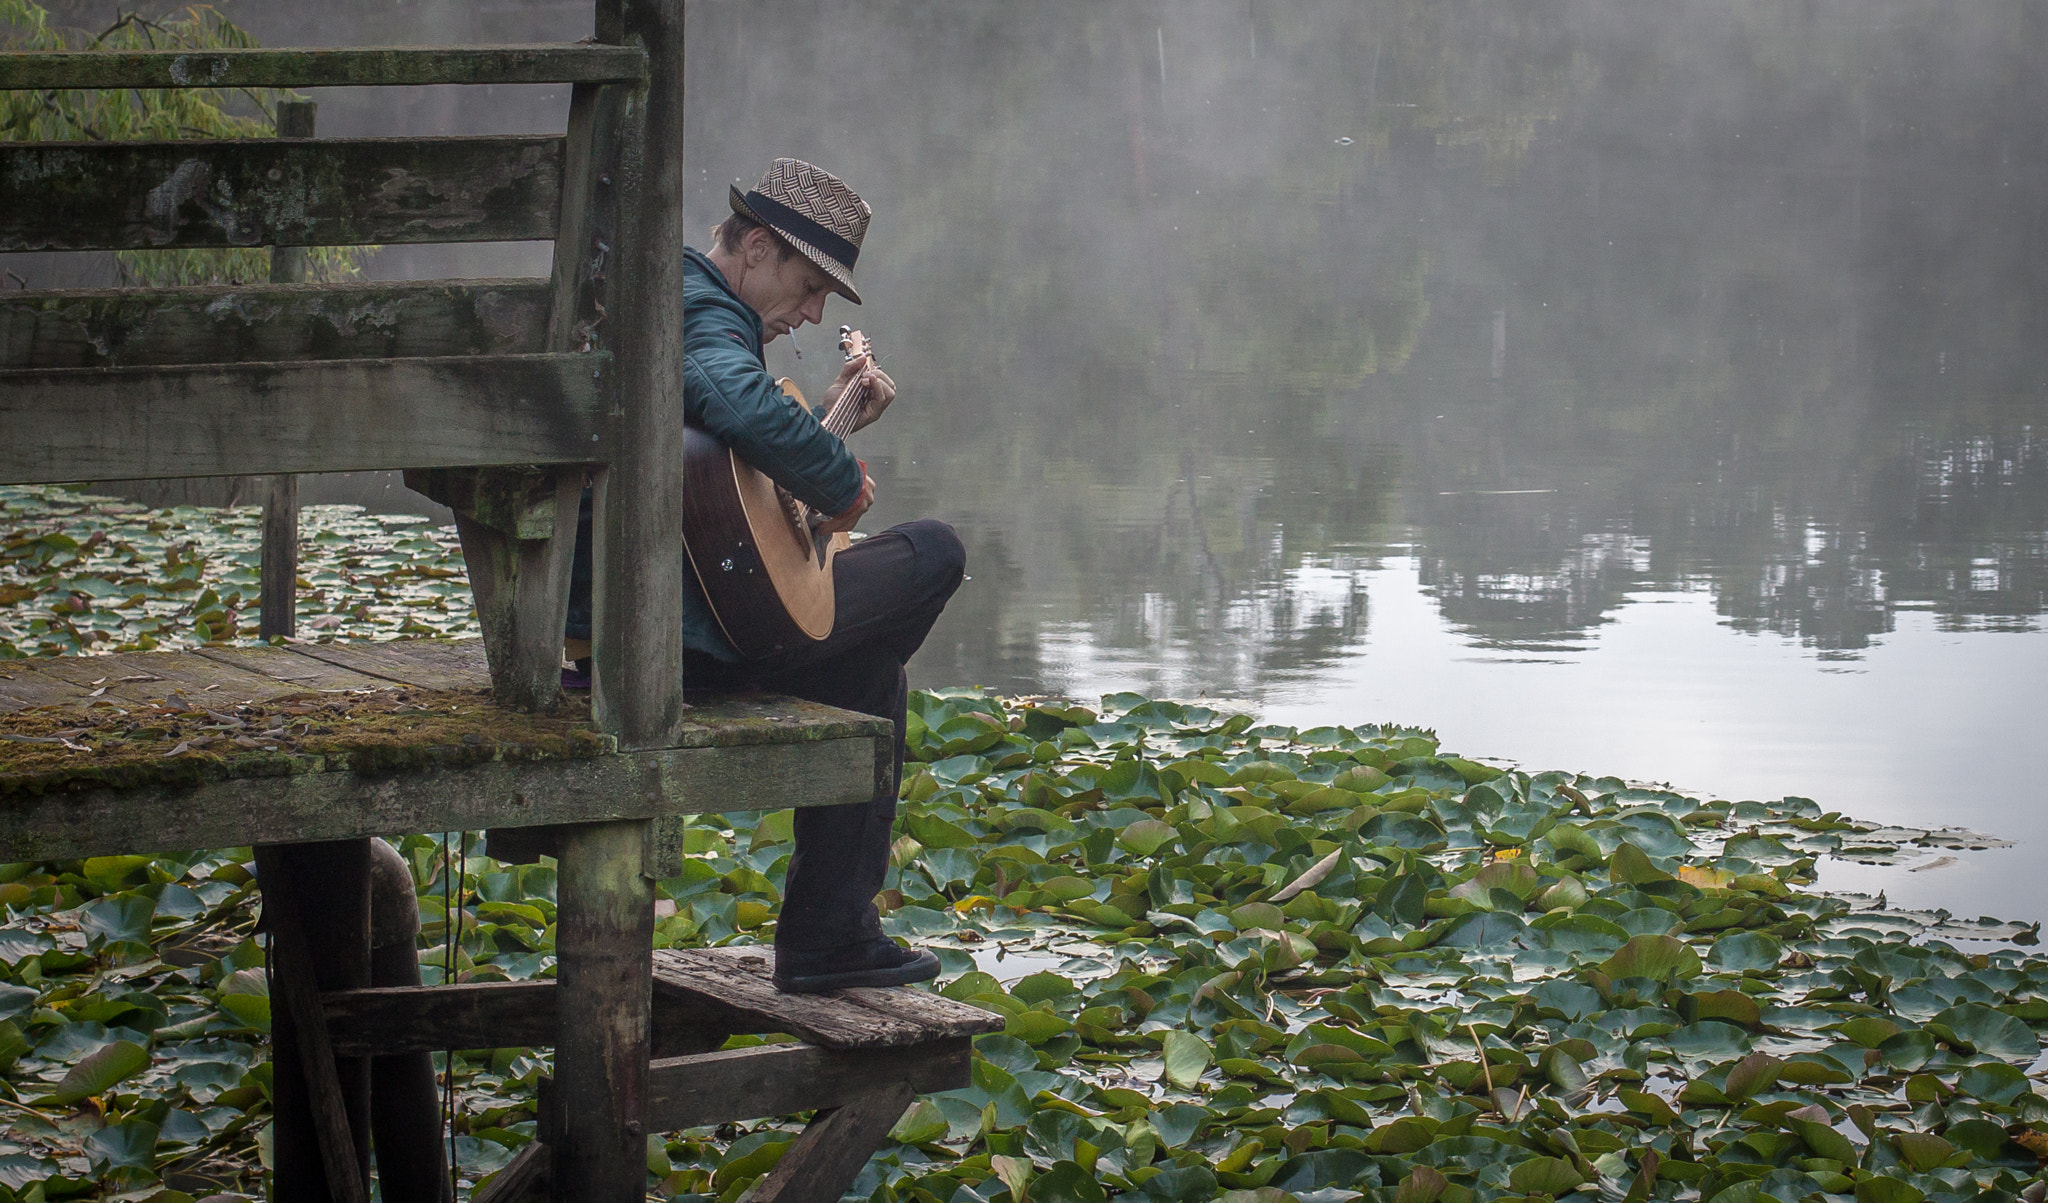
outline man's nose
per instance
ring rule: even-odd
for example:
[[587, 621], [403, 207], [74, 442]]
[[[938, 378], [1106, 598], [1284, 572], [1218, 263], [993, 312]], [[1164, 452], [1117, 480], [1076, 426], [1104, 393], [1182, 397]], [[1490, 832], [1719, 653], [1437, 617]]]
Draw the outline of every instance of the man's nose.
[[826, 299], [822, 294], [807, 302], [800, 311], [805, 319], [813, 324], [822, 324], [822, 312]]

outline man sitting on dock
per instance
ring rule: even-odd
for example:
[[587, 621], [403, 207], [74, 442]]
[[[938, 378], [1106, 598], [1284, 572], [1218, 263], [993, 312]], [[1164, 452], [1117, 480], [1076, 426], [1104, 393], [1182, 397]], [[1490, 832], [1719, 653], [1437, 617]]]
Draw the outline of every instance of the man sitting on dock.
[[[777, 987], [792, 993], [907, 983], [936, 977], [940, 964], [930, 952], [903, 948], [882, 933], [874, 899], [886, 880], [903, 758], [907, 696], [906, 665], [963, 579], [964, 548], [948, 523], [922, 518], [855, 542], [834, 561], [835, 621], [830, 637], [758, 659], [744, 660], [720, 628], [692, 571], [685, 564], [685, 680], [690, 689], [761, 689], [887, 718], [896, 725], [895, 771], [890, 787], [867, 803], [795, 810], [795, 837], [775, 939]], [[783, 393], [764, 363], [764, 344], [822, 319], [826, 299], [834, 292], [860, 304], [851, 273], [870, 218], [870, 207], [838, 178], [798, 159], [777, 159], [753, 191], [730, 190], [731, 215], [715, 228], [711, 252], [685, 250], [685, 399], [686, 417], [828, 519], [820, 530], [849, 531], [874, 502], [875, 485], [841, 439]], [[844, 389], [865, 373], [870, 399], [855, 429], [876, 420], [896, 395], [893, 381], [869, 361], [855, 361], [842, 371], [817, 411], [827, 414]], [[572, 596], [570, 636], [588, 637], [587, 535], [580, 538], [577, 587]]]

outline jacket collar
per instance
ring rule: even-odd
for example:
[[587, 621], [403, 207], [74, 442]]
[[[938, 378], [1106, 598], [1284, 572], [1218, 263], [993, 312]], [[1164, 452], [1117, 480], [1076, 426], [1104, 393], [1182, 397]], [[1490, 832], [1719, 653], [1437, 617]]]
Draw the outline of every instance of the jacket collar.
[[756, 350], [763, 346], [764, 332], [759, 314], [740, 298], [725, 276], [708, 257], [694, 248], [686, 247], [684, 251], [686, 267], [693, 267], [715, 291], [715, 295], [695, 298], [721, 304], [745, 316], [753, 332]]

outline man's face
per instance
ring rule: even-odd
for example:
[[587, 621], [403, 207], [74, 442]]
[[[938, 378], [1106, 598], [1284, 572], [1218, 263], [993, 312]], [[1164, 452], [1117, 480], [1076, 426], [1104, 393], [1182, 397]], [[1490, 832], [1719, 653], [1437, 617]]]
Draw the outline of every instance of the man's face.
[[760, 315], [766, 343], [807, 323], [821, 323], [826, 299], [834, 290], [834, 281], [801, 254], [791, 253], [785, 258], [778, 255], [776, 247], [770, 246], [756, 264], [752, 265], [737, 290], [744, 301]]

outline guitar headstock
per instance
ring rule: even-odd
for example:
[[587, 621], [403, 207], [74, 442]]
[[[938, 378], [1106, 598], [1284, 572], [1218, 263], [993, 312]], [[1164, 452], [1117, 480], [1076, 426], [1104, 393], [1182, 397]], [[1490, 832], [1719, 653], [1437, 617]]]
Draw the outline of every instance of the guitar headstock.
[[873, 357], [872, 343], [865, 334], [846, 325], [841, 325], [839, 345], [846, 361], [850, 362], [863, 357]]

